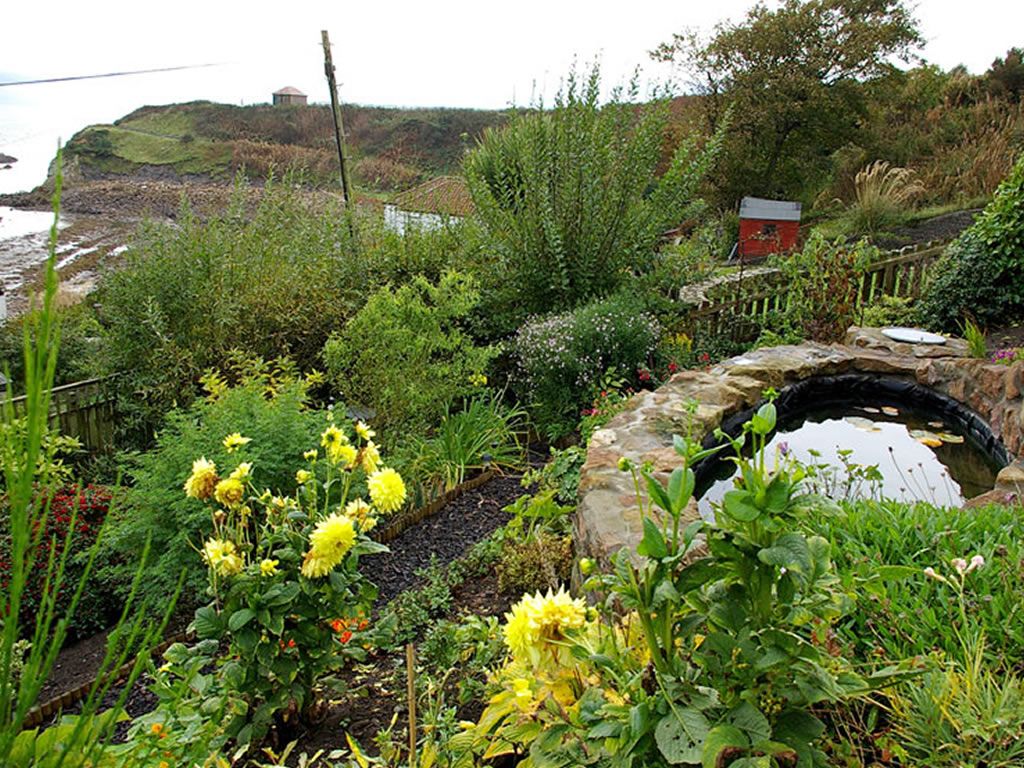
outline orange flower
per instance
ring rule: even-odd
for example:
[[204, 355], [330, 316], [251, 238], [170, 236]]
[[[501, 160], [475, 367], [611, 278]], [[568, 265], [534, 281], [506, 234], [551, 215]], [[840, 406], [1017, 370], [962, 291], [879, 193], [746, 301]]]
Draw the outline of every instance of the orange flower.
[[334, 632], [338, 633], [342, 631], [346, 626], [346, 622], [342, 619], [338, 618], [330, 622], [330, 625]]
[[342, 644], [346, 644], [351, 640], [352, 636], [352, 632], [347, 630], [342, 632], [339, 639]]

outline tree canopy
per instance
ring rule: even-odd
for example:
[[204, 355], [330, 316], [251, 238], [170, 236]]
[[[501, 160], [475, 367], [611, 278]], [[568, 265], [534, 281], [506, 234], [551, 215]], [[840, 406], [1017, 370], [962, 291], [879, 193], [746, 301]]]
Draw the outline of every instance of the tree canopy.
[[704, 115], [713, 131], [732, 104], [732, 122], [719, 185], [723, 201], [733, 202], [744, 194], [808, 196], [827, 171], [829, 155], [852, 137], [864, 108], [864, 83], [893, 71], [893, 60], [908, 60], [921, 40], [915, 19], [901, 0], [785, 0], [777, 9], [770, 9], [762, 2], [753, 7], [742, 22], [718, 24], [706, 40], [691, 32], [679, 33], [652, 53], [653, 58], [673, 62], [690, 76], [693, 89], [702, 96]]

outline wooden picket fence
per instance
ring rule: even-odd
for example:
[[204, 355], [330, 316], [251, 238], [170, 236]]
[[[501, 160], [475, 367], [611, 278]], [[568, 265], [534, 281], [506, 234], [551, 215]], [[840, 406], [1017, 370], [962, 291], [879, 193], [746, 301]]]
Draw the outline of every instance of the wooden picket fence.
[[[778, 270], [755, 270], [750, 276], [731, 280], [708, 289], [706, 298], [698, 302], [685, 314], [681, 327], [692, 338], [713, 336], [737, 342], [747, 342], [756, 338], [766, 317], [772, 313], [786, 311], [792, 298], [785, 276]], [[944, 250], [946, 241], [933, 241], [919, 246], [908, 247], [892, 253], [865, 270], [861, 277], [855, 307], [860, 310], [884, 296], [915, 298], [920, 296], [930, 270]]]
[[[81, 381], [53, 388], [50, 407], [50, 426], [62, 434], [76, 438], [82, 443], [82, 448], [92, 454], [107, 453], [113, 451], [115, 422], [113, 383], [115, 375]], [[22, 414], [26, 405], [25, 396], [12, 399], [15, 414]]]

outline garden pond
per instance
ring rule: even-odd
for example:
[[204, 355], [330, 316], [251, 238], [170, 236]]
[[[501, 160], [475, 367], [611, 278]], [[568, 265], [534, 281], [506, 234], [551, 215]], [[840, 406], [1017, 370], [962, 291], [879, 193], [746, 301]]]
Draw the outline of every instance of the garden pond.
[[[767, 444], [768, 457], [788, 455], [804, 464], [817, 467], [817, 490], [841, 497], [882, 497], [908, 502], [925, 501], [936, 505], [958, 507], [969, 499], [990, 490], [1000, 469], [1007, 464], [1005, 450], [976, 416], [938, 396], [921, 397], [920, 387], [914, 387], [910, 398], [902, 400], [875, 382], [866, 386], [862, 382], [845, 396], [839, 395], [845, 388], [829, 390], [827, 384], [807, 387], [790, 398], [789, 404], [780, 403], [778, 426]], [[714, 507], [734, 485], [737, 470], [734, 463], [723, 457], [698, 469], [699, 513], [711, 520]]]

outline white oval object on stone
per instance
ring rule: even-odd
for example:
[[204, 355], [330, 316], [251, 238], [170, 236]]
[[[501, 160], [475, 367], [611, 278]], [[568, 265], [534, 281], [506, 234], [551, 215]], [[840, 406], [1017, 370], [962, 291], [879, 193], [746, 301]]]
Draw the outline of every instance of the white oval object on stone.
[[881, 330], [883, 335], [896, 341], [910, 343], [943, 344], [946, 342], [946, 337], [919, 329], [903, 327], [888, 327]]

